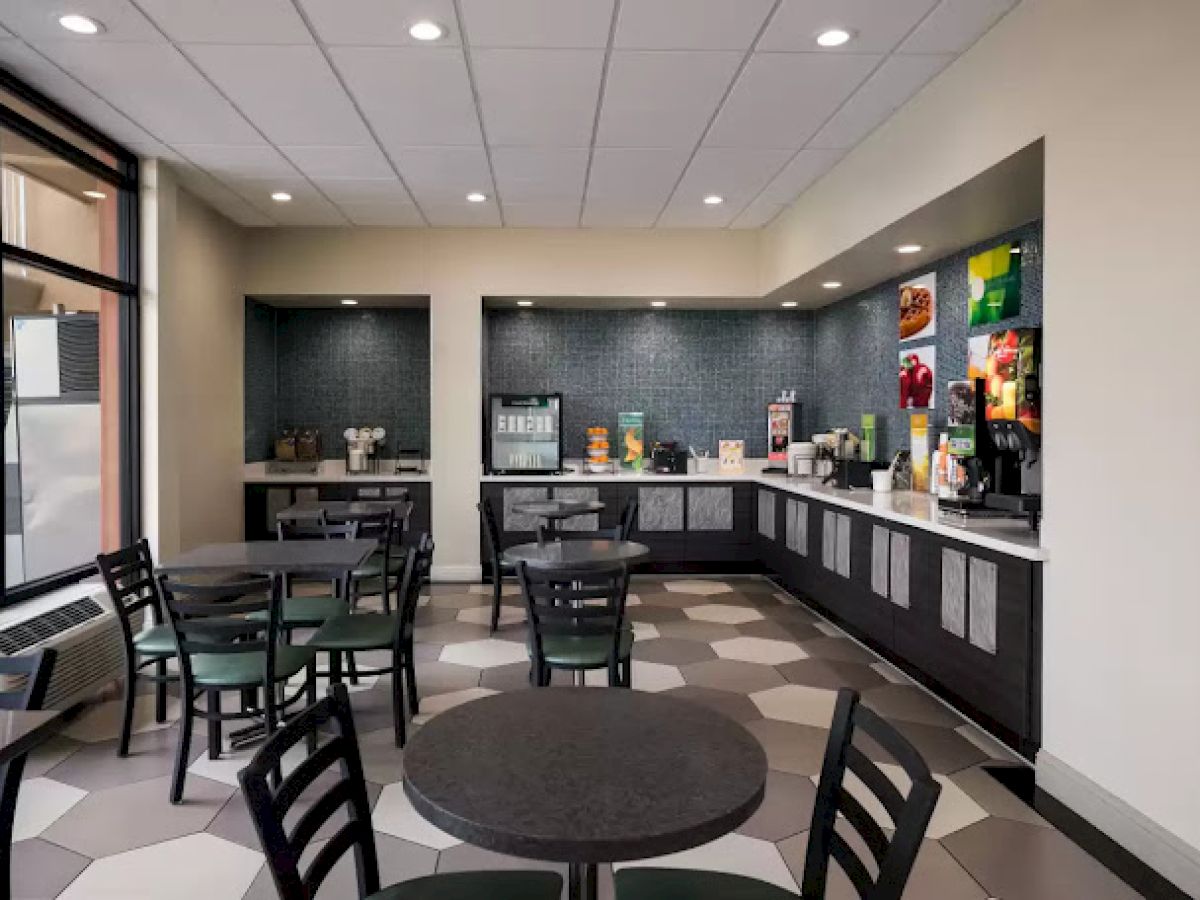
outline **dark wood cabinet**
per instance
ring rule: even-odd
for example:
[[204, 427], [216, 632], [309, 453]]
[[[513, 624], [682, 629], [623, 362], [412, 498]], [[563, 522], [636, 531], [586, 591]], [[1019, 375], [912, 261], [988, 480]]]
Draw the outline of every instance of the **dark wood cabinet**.
[[413, 541], [422, 533], [432, 531], [431, 486], [430, 482], [375, 482], [364, 479], [354, 481], [287, 483], [245, 483], [245, 534], [247, 540], [266, 540], [275, 538], [276, 514], [296, 502], [316, 500], [392, 499], [407, 494], [414, 504], [406, 540]]

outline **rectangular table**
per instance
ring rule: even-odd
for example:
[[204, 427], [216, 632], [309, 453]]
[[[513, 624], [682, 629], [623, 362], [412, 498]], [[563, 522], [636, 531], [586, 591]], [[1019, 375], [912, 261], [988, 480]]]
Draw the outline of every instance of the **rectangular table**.
[[331, 500], [299, 501], [276, 513], [277, 521], [296, 521], [319, 518], [323, 512], [327, 518], [336, 519], [346, 517], [371, 515], [397, 509], [408, 501], [407, 495], [402, 497], [392, 497], [385, 499]]
[[188, 574], [248, 572], [310, 574], [316, 571], [327, 571], [334, 574], [359, 568], [378, 547], [378, 542], [370, 539], [351, 540], [279, 541], [259, 541], [207, 544], [189, 550], [159, 566], [160, 571], [174, 575]]

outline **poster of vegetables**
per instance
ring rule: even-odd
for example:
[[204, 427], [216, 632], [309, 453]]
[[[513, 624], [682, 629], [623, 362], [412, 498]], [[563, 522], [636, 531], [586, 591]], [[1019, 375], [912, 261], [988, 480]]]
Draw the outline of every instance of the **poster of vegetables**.
[[1040, 433], [1040, 396], [1038, 374], [1038, 330], [1030, 328], [1001, 330], [988, 335], [988, 352], [985, 367], [985, 415], [988, 420], [1016, 420], [1024, 424], [1034, 434]]
[[931, 272], [899, 285], [899, 337], [901, 341], [913, 340], [933, 337], [936, 333], [936, 272]]
[[934, 408], [934, 396], [936, 349], [933, 345], [916, 348], [901, 350], [899, 354], [899, 408], [904, 409]]
[[995, 323], [1020, 314], [1021, 266], [1021, 247], [1019, 241], [1003, 244], [968, 259], [968, 327]]

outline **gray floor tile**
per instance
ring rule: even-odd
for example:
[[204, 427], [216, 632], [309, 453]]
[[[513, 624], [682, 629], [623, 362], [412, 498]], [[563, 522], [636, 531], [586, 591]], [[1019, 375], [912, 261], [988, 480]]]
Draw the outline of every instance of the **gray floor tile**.
[[867, 665], [840, 661], [831, 659], [819, 659], [813, 658], [784, 664], [777, 667], [780, 673], [791, 683], [807, 686], [835, 690], [845, 687], [853, 688], [860, 691], [886, 684], [885, 679]]
[[683, 665], [715, 659], [716, 654], [707, 642], [662, 637], [638, 642], [634, 645], [633, 658], [645, 661], [674, 665]]
[[[178, 727], [132, 735], [129, 754], [125, 759], [117, 756], [117, 742], [108, 742], [86, 745], [48, 772], [50, 778], [85, 790], [94, 791], [166, 776], [172, 772], [178, 737]], [[198, 737], [194, 737], [190, 745], [189, 764], [205, 752], [205, 739], [197, 728]]]
[[686, 616], [683, 610], [677, 608], [651, 605], [645, 603], [626, 608], [626, 615], [633, 621], [645, 622], [658, 625], [658, 624], [677, 623], [686, 621]]
[[815, 787], [810, 777], [777, 771], [769, 771], [763, 803], [755, 814], [736, 831], [742, 834], [772, 842], [776, 842], [809, 829], [816, 795]]
[[450, 621], [426, 626], [418, 626], [414, 633], [415, 640], [421, 642], [428, 642], [444, 644], [455, 643], [484, 639], [490, 636], [490, 630], [488, 626], [477, 625], [455, 621]]
[[800, 645], [811, 657], [852, 662], [866, 665], [878, 661], [877, 657], [847, 638], [833, 637], [823, 637], [801, 641]]
[[773, 667], [756, 663], [724, 659], [718, 659], [682, 666], [679, 670], [688, 684], [730, 691], [747, 695], [784, 684], [785, 680]]
[[991, 815], [1048, 828], [1053, 827], [1033, 809], [1019, 799], [1010, 791], [984, 770], [982, 766], [973, 766], [950, 775], [950, 780], [956, 784], [970, 797]]
[[687, 685], [664, 692], [665, 694], [703, 704], [738, 722], [744, 723], [761, 719], [762, 715], [757, 706], [745, 695], [728, 691], [694, 685]]
[[1057, 830], [1001, 818], [991, 817], [943, 838], [941, 843], [954, 857], [986, 890], [990, 896], [1026, 900], [1062, 900], [1066, 898], [1086, 898], [1090, 900], [1131, 900], [1139, 895]]
[[811, 640], [822, 636], [821, 632], [810, 625], [792, 624], [770, 619], [766, 619], [759, 621], [742, 624], [735, 626], [741, 635], [771, 639], [793, 641]]
[[861, 702], [889, 720], [900, 720], [952, 729], [964, 723], [962, 718], [921, 689], [914, 686], [893, 684], [886, 684], [863, 692]]
[[735, 626], [689, 619], [662, 622], [657, 624], [658, 631], [662, 637], [695, 641], [709, 643], [738, 637], [740, 633]]
[[456, 691], [478, 686], [481, 672], [479, 668], [437, 661], [423, 664], [418, 663], [416, 667], [416, 677], [419, 696], [423, 697]]
[[41, 839], [33, 839], [16, 843], [11, 847], [10, 874], [10, 887], [13, 900], [53, 900], [91, 862], [89, 858]]
[[[891, 724], [913, 744], [934, 773], [947, 774], [957, 772], [988, 759], [986, 755], [974, 745], [964, 739], [952, 729], [892, 719]], [[868, 756], [880, 762], [893, 762], [890, 756], [881, 751], [875, 752], [864, 749]]]
[[23, 778], [33, 778], [43, 776], [49, 771], [60, 764], [71, 755], [87, 745], [59, 735], [54, 735], [27, 755]]
[[[358, 741], [364, 769], [364, 776], [369, 783], [376, 785], [384, 785], [400, 781], [403, 776], [403, 750], [395, 746], [393, 729], [389, 727], [369, 732], [358, 732]], [[408, 738], [411, 739], [419, 727], [409, 723]]]
[[764, 748], [770, 769], [797, 775], [815, 775], [820, 772], [828, 736], [828, 730], [774, 720], [762, 719], [748, 723], [744, 726], [757, 738]]
[[[216, 836], [254, 850], [262, 850], [243, 795], [239, 791], [230, 796], [204, 830]], [[319, 781], [298, 797], [289, 812], [284, 826], [290, 830], [301, 815], [311, 807], [315, 797], [330, 786], [329, 776], [323, 775]], [[347, 819], [344, 807], [319, 828], [315, 840], [328, 840]], [[368, 783], [367, 788], [369, 800], [373, 807], [381, 791], [380, 785]]]

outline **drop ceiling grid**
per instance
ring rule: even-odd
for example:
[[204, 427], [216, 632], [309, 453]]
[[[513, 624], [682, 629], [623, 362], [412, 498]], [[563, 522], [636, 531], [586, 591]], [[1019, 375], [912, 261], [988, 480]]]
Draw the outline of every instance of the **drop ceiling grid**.
[[[106, 24], [99, 38], [79, 38], [61, 30], [47, 4], [0, 0], [0, 61], [144, 154], [166, 157], [182, 167], [184, 183], [242, 224], [567, 227], [762, 227], [993, 25], [1018, 0], [895, 0], [881, 7], [873, 0], [503, 0], [208, 0], [203, 4], [158, 0], [75, 0], [73, 8]], [[430, 47], [408, 37], [407, 24], [425, 16], [448, 27], [447, 38]], [[842, 50], [815, 50], [815, 33], [833, 24], [848, 24], [856, 38]], [[289, 205], [270, 202], [272, 190], [288, 190], [295, 197]], [[489, 194], [488, 203], [468, 205], [464, 195], [475, 189]], [[726, 197], [719, 207], [701, 203], [709, 192]]]

